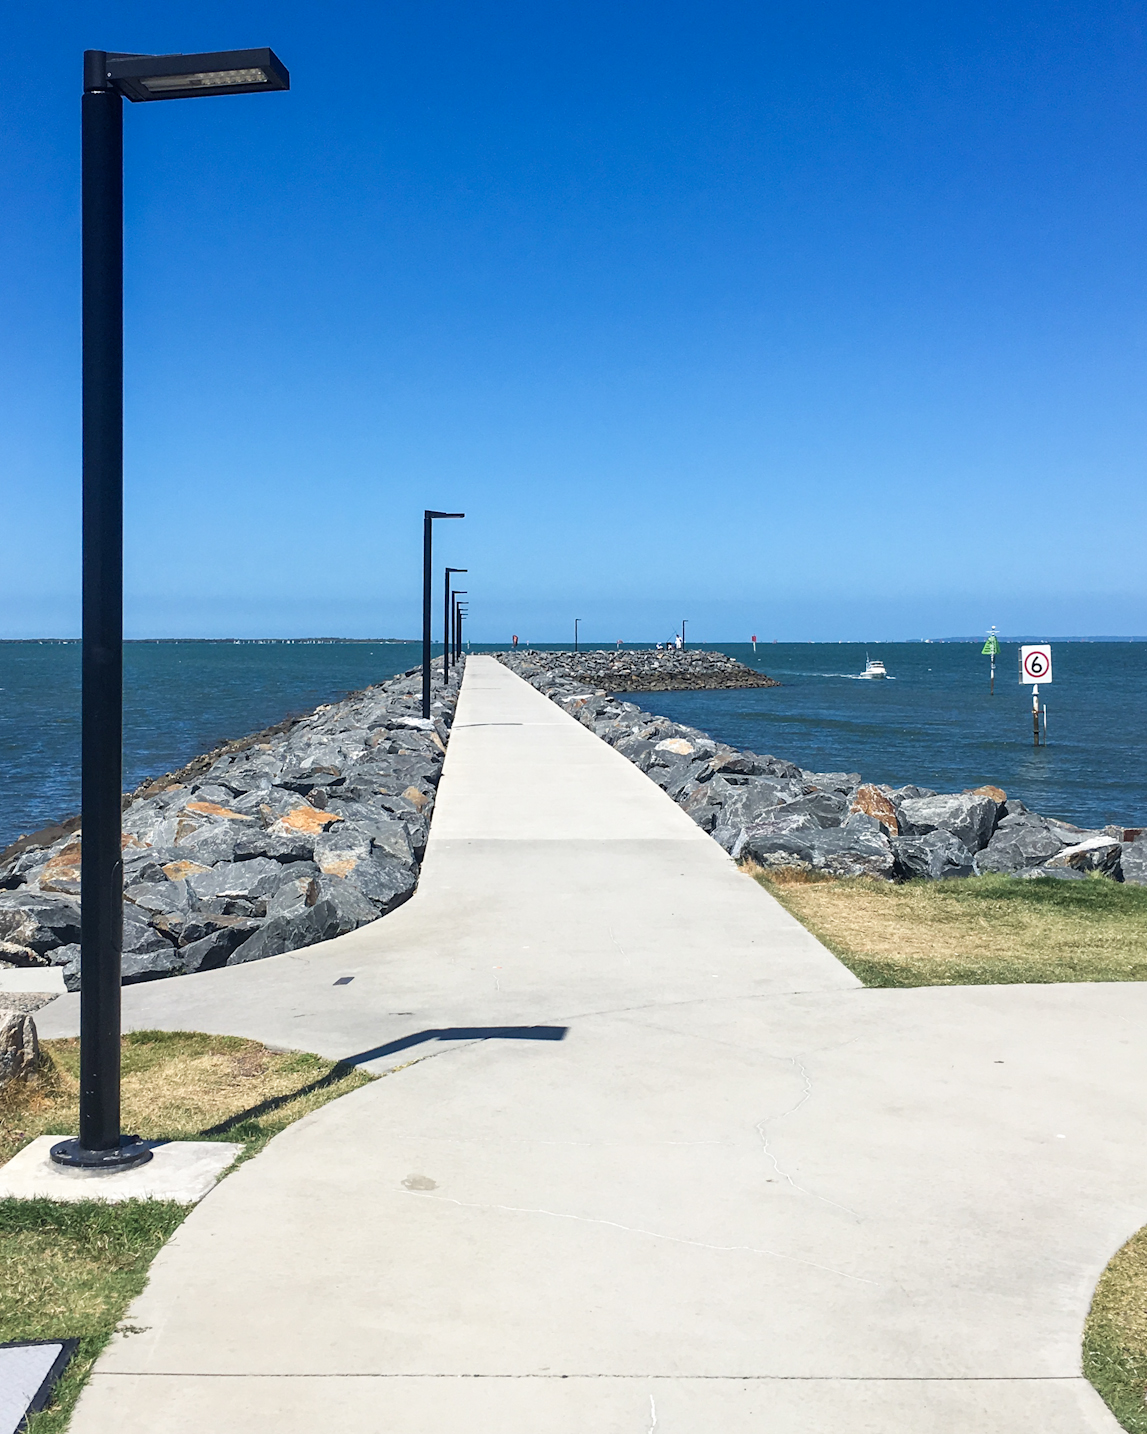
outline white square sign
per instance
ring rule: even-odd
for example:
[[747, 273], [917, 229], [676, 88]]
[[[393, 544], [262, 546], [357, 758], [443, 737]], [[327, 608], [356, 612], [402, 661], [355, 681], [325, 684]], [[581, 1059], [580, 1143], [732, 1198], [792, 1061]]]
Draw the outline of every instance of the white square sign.
[[1052, 682], [1052, 657], [1050, 644], [1022, 645], [1020, 651], [1020, 676], [1019, 680], [1021, 684], [1043, 684]]

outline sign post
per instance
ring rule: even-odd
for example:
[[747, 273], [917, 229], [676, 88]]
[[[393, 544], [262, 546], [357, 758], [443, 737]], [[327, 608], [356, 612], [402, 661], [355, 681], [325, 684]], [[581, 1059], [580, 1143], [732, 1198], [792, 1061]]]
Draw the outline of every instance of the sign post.
[[[1020, 651], [1020, 683], [1032, 685], [1033, 696], [1033, 741], [1035, 746], [1040, 746], [1040, 718], [1039, 683], [1052, 683], [1052, 657], [1050, 644], [1022, 645]], [[1046, 705], [1043, 712], [1044, 732], [1044, 743], [1046, 746]]]
[[994, 695], [995, 660], [1000, 650], [995, 624], [993, 625], [987, 640], [982, 650], [982, 655], [989, 655], [991, 660], [990, 673], [990, 695]]

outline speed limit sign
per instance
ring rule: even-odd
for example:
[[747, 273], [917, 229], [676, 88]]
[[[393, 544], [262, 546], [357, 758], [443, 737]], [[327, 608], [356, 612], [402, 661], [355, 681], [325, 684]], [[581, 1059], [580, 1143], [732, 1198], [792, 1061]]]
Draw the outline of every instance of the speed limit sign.
[[1021, 684], [1043, 684], [1052, 682], [1052, 657], [1050, 644], [1020, 646], [1020, 676], [1019, 680]]

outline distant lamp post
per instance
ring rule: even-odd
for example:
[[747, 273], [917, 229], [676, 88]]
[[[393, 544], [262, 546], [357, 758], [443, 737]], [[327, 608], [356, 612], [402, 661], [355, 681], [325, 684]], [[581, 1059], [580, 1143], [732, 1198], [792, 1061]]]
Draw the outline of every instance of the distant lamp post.
[[136, 102], [290, 89], [288, 72], [269, 48], [190, 55], [129, 55], [93, 50], [85, 51], [82, 108], [82, 503], [83, 509], [81, 806], [82, 810], [80, 1056], [79, 1137], [53, 1145], [50, 1156], [57, 1164], [112, 1171], [144, 1163], [152, 1154], [140, 1140], [121, 1135], [120, 1065], [123, 892], [121, 813], [122, 768], [123, 228], [122, 97]]
[[682, 638], [682, 650], [684, 650], [686, 645], [685, 633], [686, 631], [686, 620], [682, 620], [681, 632]]
[[448, 513], [424, 509], [423, 621], [422, 706], [422, 717], [430, 718], [431, 700], [431, 641], [432, 581], [432, 524], [435, 519], [456, 519], [465, 517], [465, 513]]
[[451, 590], [451, 643], [454, 661], [458, 661], [460, 657], [460, 651], [458, 637], [458, 597], [465, 594], [466, 590]]
[[469, 569], [445, 567], [444, 616], [443, 640], [444, 644], [444, 677], [448, 678], [451, 656], [452, 640], [452, 625], [451, 594], [450, 579], [452, 574], [468, 572]]
[[578, 631], [580, 620], [580, 618], [575, 618], [575, 634], [574, 649], [575, 655], [579, 650], [579, 638]]

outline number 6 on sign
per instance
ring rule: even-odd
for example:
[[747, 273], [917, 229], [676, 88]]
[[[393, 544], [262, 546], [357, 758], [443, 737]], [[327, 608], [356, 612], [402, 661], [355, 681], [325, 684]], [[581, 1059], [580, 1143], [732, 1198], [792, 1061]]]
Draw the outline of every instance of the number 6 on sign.
[[1020, 646], [1020, 675], [1019, 680], [1021, 684], [1043, 684], [1052, 682], [1052, 663], [1051, 646], [1047, 644]]

